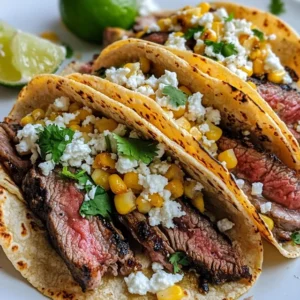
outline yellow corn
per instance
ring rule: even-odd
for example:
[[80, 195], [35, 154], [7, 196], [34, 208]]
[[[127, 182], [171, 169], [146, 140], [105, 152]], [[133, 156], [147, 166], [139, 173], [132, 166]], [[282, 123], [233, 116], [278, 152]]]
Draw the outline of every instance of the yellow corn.
[[269, 229], [269, 230], [273, 230], [274, 226], [274, 221], [269, 217], [265, 215], [261, 214], [260, 215], [260, 216], [265, 223]]
[[197, 127], [192, 127], [190, 130], [190, 134], [198, 141], [200, 141], [202, 137], [202, 133], [200, 131]]
[[255, 50], [253, 50], [250, 54], [249, 56], [251, 60], [258, 59], [256, 58], [260, 58], [262, 57], [262, 53], [261, 50], [257, 49]]
[[173, 35], [176, 36], [181, 37], [185, 34], [182, 32], [177, 32]]
[[95, 169], [92, 174], [92, 178], [95, 183], [100, 186], [107, 191], [110, 189], [109, 181], [109, 177], [111, 174], [101, 169]]
[[51, 112], [51, 113], [48, 117], [49, 120], [54, 121], [57, 117], [59, 114], [55, 112]]
[[140, 193], [142, 191], [143, 187], [138, 183], [139, 179], [138, 178], [138, 174], [134, 172], [128, 172], [130, 173], [126, 173], [124, 177], [124, 182], [128, 188], [132, 189], [135, 194]]
[[172, 20], [169, 18], [166, 18], [158, 20], [157, 24], [160, 28], [163, 31], [167, 31], [172, 24]]
[[194, 47], [194, 52], [197, 54], [203, 54], [204, 53], [205, 45], [203, 44], [199, 44]]
[[204, 40], [209, 40], [215, 42], [216, 42], [218, 38], [216, 32], [210, 29], [205, 31], [204, 31], [201, 37]]
[[193, 94], [192, 93], [186, 86], [181, 85], [180, 87], [179, 85], [179, 89], [183, 92], [189, 96]]
[[28, 124], [33, 124], [34, 122], [34, 118], [30, 115], [26, 115], [28, 116], [23, 117], [20, 122], [20, 123], [23, 127]]
[[206, 2], [202, 2], [204, 3], [201, 3], [197, 6], [201, 8], [202, 15], [203, 14], [209, 12], [210, 8], [210, 4]]
[[136, 204], [138, 211], [144, 214], [146, 214], [151, 210], [152, 206], [150, 202], [151, 201], [149, 201], [145, 199], [141, 196], [139, 196], [136, 200]]
[[177, 285], [174, 285], [164, 290], [160, 291], [156, 294], [158, 300], [180, 300], [185, 296], [183, 291], [181, 287]]
[[164, 176], [169, 180], [169, 181], [174, 179], [178, 179], [182, 181], [183, 179], [183, 173], [179, 166], [175, 164], [171, 164], [168, 170]]
[[81, 131], [81, 127], [78, 125], [72, 125], [68, 127], [70, 128], [70, 129], [74, 131]]
[[172, 110], [173, 115], [175, 119], [177, 119], [183, 116], [185, 112], [186, 108], [184, 107], [182, 107], [177, 110]]
[[120, 176], [116, 174], [111, 174], [109, 178], [109, 184], [111, 189], [114, 194], [121, 194], [126, 192], [127, 191], [127, 187], [123, 180]]
[[163, 199], [158, 193], [153, 194], [149, 195], [149, 199], [152, 206], [157, 207], [162, 207], [163, 205], [164, 200]]
[[253, 89], [257, 89], [257, 88], [256, 84], [251, 81], [247, 81], [248, 85], [250, 85]]
[[255, 59], [253, 62], [253, 70], [254, 74], [259, 75], [263, 74], [264, 72], [264, 62], [260, 59]]
[[274, 72], [268, 74], [268, 80], [274, 83], [281, 83], [283, 80], [284, 74], [285, 76], [285, 72], [283, 69], [282, 71]]
[[78, 112], [78, 114], [75, 119], [80, 121], [84, 121], [86, 118], [86, 117], [91, 115], [91, 114], [88, 110], [84, 109], [79, 109]]
[[45, 39], [49, 40], [56, 43], [60, 40], [59, 39], [56, 33], [51, 31], [44, 31], [46, 32], [42, 32], [40, 35], [40, 37], [44, 38]]
[[221, 22], [213, 22], [212, 25], [212, 30], [217, 34], [215, 35], [220, 36], [222, 29], [223, 26]]
[[39, 124], [40, 125], [45, 126], [45, 121], [43, 120], [39, 120], [35, 122], [35, 124]]
[[169, 182], [165, 188], [171, 192], [173, 198], [176, 199], [182, 196], [184, 192], [183, 182], [178, 179], [173, 179], [173, 180]]
[[141, 57], [140, 60], [140, 66], [143, 73], [146, 74], [150, 71], [150, 69], [151, 63], [150, 65], [150, 60], [144, 57]]
[[189, 121], [184, 117], [180, 117], [180, 118], [176, 120], [176, 122], [178, 125], [180, 127], [188, 131], [191, 129], [191, 125]]
[[222, 129], [218, 127], [212, 123], [211, 122], [207, 122], [207, 123], [209, 127], [209, 131], [205, 133], [206, 137], [210, 140], [212, 140], [216, 141], [220, 139], [222, 135]]
[[122, 215], [125, 215], [133, 211], [136, 207], [135, 200], [135, 196], [132, 191], [128, 191], [128, 192], [123, 193], [116, 195], [115, 194], [114, 201], [115, 207], [118, 213]]
[[239, 36], [239, 41], [241, 45], [243, 45], [245, 41], [249, 38], [249, 35], [243, 34]]
[[92, 124], [88, 124], [86, 125], [85, 125], [81, 127], [81, 132], [88, 133], [93, 133], [94, 131], [94, 126]]
[[99, 132], [100, 133], [104, 132], [105, 130], [112, 131], [116, 129], [118, 125], [118, 123], [114, 120], [112, 119], [102, 118], [100, 119], [95, 121], [95, 127]]
[[45, 113], [43, 109], [35, 109], [31, 114], [34, 120], [36, 121], [44, 118], [45, 117]]
[[80, 121], [78, 120], [71, 120], [68, 125], [68, 127], [72, 126], [73, 125], [80, 125]]
[[189, 198], [192, 199], [193, 199], [196, 191], [194, 189], [196, 185], [196, 181], [193, 181], [189, 180], [184, 182], [184, 195]]
[[77, 102], [73, 102], [69, 107], [69, 112], [72, 113], [77, 112], [82, 106], [81, 104]]
[[116, 163], [114, 159], [112, 159], [111, 154], [107, 152], [103, 152], [103, 153], [98, 154], [95, 158], [93, 165], [93, 168], [111, 169], [115, 169], [115, 163]]
[[191, 202], [192, 202], [193, 206], [197, 208], [201, 213], [204, 213], [205, 209], [204, 201], [203, 196], [204, 195], [200, 192], [197, 192], [197, 195], [193, 198]]
[[140, 38], [145, 34], [147, 29], [146, 30], [146, 27], [144, 31], [140, 31], [135, 34], [135, 37], [139, 39]]
[[222, 152], [218, 155], [218, 160], [222, 162], [226, 162], [226, 167], [229, 169], [235, 168], [236, 167], [238, 162], [234, 152], [233, 149], [229, 149]]
[[243, 67], [240, 69], [244, 72], [250, 77], [253, 75], [253, 69], [248, 68], [244, 67]]
[[91, 137], [87, 134], [89, 133], [83, 132], [82, 131], [82, 136], [86, 144], [87, 143], [91, 140]]

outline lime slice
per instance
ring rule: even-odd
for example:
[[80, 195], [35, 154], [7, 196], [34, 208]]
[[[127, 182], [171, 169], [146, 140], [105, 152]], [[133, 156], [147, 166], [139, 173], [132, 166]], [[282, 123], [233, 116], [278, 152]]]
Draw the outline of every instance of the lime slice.
[[54, 44], [46, 40], [33, 35], [15, 30], [6, 24], [0, 22], [0, 43], [1, 47], [0, 56], [0, 84], [10, 86], [18, 86], [26, 84], [32, 77], [39, 74], [55, 72], [64, 59], [65, 59], [66, 53], [65, 47]]

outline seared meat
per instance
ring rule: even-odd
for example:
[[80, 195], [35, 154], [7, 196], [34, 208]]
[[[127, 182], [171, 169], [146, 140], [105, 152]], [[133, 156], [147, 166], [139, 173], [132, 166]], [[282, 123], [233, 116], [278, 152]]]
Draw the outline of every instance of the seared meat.
[[154, 15], [151, 15], [147, 16], [141, 16], [137, 18], [134, 27], [133, 25], [133, 30], [136, 32], [142, 31], [147, 27], [148, 27], [152, 24], [157, 22], [158, 19], [159, 18]]
[[142, 39], [147, 41], [162, 45], [164, 45], [168, 39], [170, 32], [154, 32], [152, 33], [146, 34], [142, 36]]
[[96, 288], [99, 284], [103, 275], [107, 272], [109, 272], [116, 276], [119, 272], [123, 275], [126, 275], [136, 267], [136, 262], [127, 242], [124, 239], [122, 235], [112, 224], [93, 216], [90, 220], [82, 218], [79, 214], [79, 210], [85, 196], [75, 186], [73, 182], [62, 180], [55, 172], [47, 177], [43, 176], [33, 167], [27, 174], [23, 182], [22, 186], [25, 198], [33, 212], [43, 220], [48, 230], [50, 236], [50, 240], [54, 247], [63, 258], [74, 278], [81, 286], [83, 290], [92, 289]]
[[256, 150], [252, 144], [245, 142], [245, 143], [228, 138], [223, 136], [218, 142], [219, 151], [224, 151], [228, 149], [233, 149], [238, 161], [237, 167], [232, 172], [239, 178], [245, 179], [250, 183], [259, 182], [263, 183], [263, 196], [270, 200], [282, 205], [290, 209], [300, 209], [300, 187], [296, 172], [283, 164], [273, 156]]

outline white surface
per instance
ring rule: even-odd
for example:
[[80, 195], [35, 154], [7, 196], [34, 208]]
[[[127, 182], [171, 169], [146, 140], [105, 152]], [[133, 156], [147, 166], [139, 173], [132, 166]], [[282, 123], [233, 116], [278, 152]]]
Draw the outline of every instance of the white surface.
[[[33, 0], [0, 0], [1, 7], [0, 12], [0, 19], [4, 20], [16, 27], [23, 30], [38, 34], [45, 30], [53, 30], [58, 33], [62, 40], [70, 44], [74, 50], [81, 52], [85, 52], [84, 58], [89, 59], [93, 53], [98, 53], [99, 47], [89, 45], [80, 41], [67, 31], [60, 22], [58, 7], [58, 1], [48, 0], [49, 1]], [[300, 299], [300, 259], [296, 260], [289, 260], [282, 257], [272, 246], [265, 244], [265, 260], [263, 268], [263, 273], [257, 283], [243, 299], [253, 295], [255, 300], [279, 300], [286, 299], [293, 300]], [[0, 249], [0, 299], [29, 300], [43, 299], [43, 297], [28, 284], [12, 266]], [[2, 119], [10, 110], [17, 95], [18, 91], [0, 87], [0, 119]], [[300, 3], [296, 1], [286, 1], [286, 12], [282, 17], [286, 20], [300, 32]], [[195, 4], [199, 2], [194, 0], [178, 1], [159, 0], [158, 1], [163, 8], [177, 8], [189, 4]], [[265, 9], [270, 1], [266, 0], [244, 1], [237, 1], [239, 2]]]

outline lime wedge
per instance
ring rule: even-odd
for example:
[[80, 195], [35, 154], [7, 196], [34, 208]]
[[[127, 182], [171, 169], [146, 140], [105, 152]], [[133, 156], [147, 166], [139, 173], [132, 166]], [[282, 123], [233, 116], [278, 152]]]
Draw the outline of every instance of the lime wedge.
[[34, 76], [39, 74], [55, 72], [65, 58], [66, 54], [65, 47], [57, 45], [44, 39], [38, 37], [24, 32], [17, 31], [5, 23], [1, 22], [0, 25], [0, 84], [8, 86], [20, 86], [25, 84]]

